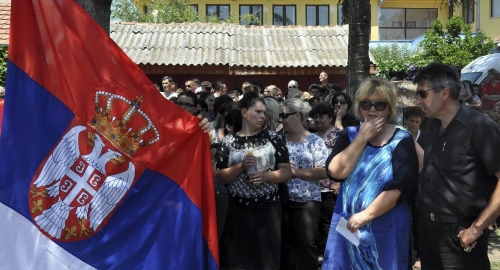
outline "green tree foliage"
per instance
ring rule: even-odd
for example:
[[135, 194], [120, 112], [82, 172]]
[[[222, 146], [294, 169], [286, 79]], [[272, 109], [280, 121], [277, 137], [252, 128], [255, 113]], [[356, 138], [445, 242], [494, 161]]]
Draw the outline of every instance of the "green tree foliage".
[[[233, 23], [239, 22], [238, 18], [230, 12], [226, 19], [221, 20], [218, 16], [212, 15], [202, 17], [193, 9], [188, 0], [152, 0], [148, 7], [149, 12], [145, 14], [139, 11], [135, 5], [129, 0], [114, 0], [113, 2], [111, 18], [113, 21], [136, 22], [159, 23], [171, 23], [194, 22]], [[242, 16], [241, 20], [245, 22], [252, 22], [252, 24], [259, 24], [260, 22], [258, 16], [247, 14]]]
[[470, 24], [465, 24], [463, 20], [460, 16], [454, 16], [446, 21], [446, 27], [439, 19], [432, 22], [431, 28], [425, 32], [423, 41], [419, 45], [418, 54], [415, 58], [420, 62], [425, 63], [429, 63], [434, 61], [462, 68], [473, 60], [483, 55], [489, 54], [495, 45], [492, 40], [483, 33], [479, 31], [473, 36]]
[[6, 80], [7, 68], [7, 64], [8, 50], [5, 48], [1, 48], [0, 51], [0, 84], [1, 86], [5, 86]]
[[414, 50], [411, 49], [409, 44], [402, 45], [394, 43], [390, 45], [383, 45], [370, 49], [370, 51], [375, 59], [378, 65], [378, 76], [389, 78], [396, 76], [402, 79], [404, 75], [408, 70], [410, 66], [415, 64], [413, 61]]

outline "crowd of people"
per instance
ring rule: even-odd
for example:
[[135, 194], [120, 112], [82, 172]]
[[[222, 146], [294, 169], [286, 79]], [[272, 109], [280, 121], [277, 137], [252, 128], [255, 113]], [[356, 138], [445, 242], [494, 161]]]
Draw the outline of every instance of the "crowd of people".
[[[415, 107], [406, 108], [398, 118], [397, 91], [393, 82], [378, 78], [367, 79], [356, 91], [354, 103], [338, 84], [327, 83], [328, 74], [321, 72], [319, 83], [310, 85], [306, 91], [301, 91], [295, 80], [289, 81], [286, 92], [274, 84], [262, 88], [250, 82], [243, 82], [240, 90], [228, 91], [224, 81], [213, 84], [192, 79], [185, 82], [185, 89], [177, 89], [171, 77], [167, 76], [162, 80], [163, 95], [193, 115], [200, 114], [211, 122], [210, 135], [214, 179], [217, 192], [217, 209], [220, 244], [220, 264], [223, 269], [379, 269], [411, 269], [413, 265], [412, 252], [418, 253], [422, 269], [489, 269], [487, 246], [489, 231], [500, 213], [500, 188], [496, 185], [500, 177], [500, 72], [490, 69], [487, 83], [482, 87], [461, 81], [456, 68], [434, 62], [420, 70], [413, 82], [417, 86]], [[359, 243], [352, 242], [338, 231], [341, 226], [359, 237]]]

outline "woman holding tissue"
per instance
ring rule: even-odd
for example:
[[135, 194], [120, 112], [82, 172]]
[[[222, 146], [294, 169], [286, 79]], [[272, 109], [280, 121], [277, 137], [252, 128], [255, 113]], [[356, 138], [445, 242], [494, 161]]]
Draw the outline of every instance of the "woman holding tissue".
[[[408, 206], [408, 199], [416, 183], [418, 174], [418, 160], [413, 139], [407, 131], [397, 128], [394, 124], [396, 113], [396, 91], [394, 86], [385, 79], [367, 79], [356, 92], [355, 103], [355, 112], [358, 118], [364, 120], [362, 126], [345, 128], [339, 135], [331, 154], [326, 162], [327, 172], [332, 180], [342, 182], [331, 225], [324, 257], [323, 269], [408, 269], [410, 261], [410, 216]], [[356, 234], [360, 233], [360, 242], [357, 247], [337, 231], [342, 230]], [[342, 227], [342, 218], [347, 221]]]
[[312, 110], [310, 105], [299, 98], [291, 98], [282, 103], [282, 113], [279, 114], [281, 122], [286, 133], [285, 138], [290, 157], [292, 169], [292, 178], [286, 182], [288, 189], [289, 201], [283, 204], [282, 241], [281, 269], [318, 270], [318, 256], [316, 240], [321, 209], [321, 195], [320, 180], [326, 179], [325, 162], [328, 156], [328, 151], [323, 140], [315, 134], [308, 131], [305, 127], [308, 113]]
[[263, 100], [259, 98], [257, 93], [249, 92], [239, 101], [240, 107], [240, 115], [236, 117], [238, 121], [234, 123], [235, 133], [226, 135], [217, 149], [216, 156], [216, 175], [227, 187], [230, 198], [225, 228], [220, 243], [220, 268], [241, 269], [280, 269], [281, 238], [281, 222], [282, 212], [280, 199], [278, 191], [278, 184], [287, 180], [292, 176], [288, 152], [285, 144], [275, 131], [261, 130], [265, 119], [266, 108]]

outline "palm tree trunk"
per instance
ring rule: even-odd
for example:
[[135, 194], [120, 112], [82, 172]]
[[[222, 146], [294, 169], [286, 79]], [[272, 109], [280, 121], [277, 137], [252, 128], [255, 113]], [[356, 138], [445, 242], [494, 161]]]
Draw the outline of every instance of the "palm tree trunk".
[[370, 64], [369, 55], [369, 44], [371, 15], [370, 0], [347, 0], [343, 2], [348, 5], [349, 38], [348, 51], [348, 88], [348, 93], [353, 101], [357, 90], [362, 81], [369, 77]]

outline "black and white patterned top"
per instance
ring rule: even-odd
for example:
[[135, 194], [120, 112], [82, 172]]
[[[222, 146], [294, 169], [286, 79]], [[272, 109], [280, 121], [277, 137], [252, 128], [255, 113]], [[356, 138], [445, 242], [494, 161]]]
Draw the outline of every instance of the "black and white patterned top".
[[[322, 138], [315, 134], [312, 133], [300, 142], [294, 143], [296, 142], [285, 141], [289, 150], [290, 159], [294, 164], [293, 166], [297, 169], [307, 169], [319, 167], [324, 167], [329, 154], [329, 153]], [[290, 180], [286, 181], [289, 193], [289, 199], [296, 202], [317, 201], [321, 201], [320, 185], [320, 181], [309, 181], [298, 178], [293, 178]]]
[[[274, 171], [278, 169], [276, 164], [285, 163], [289, 163], [289, 156], [287, 147], [281, 138], [273, 131], [263, 130], [256, 135], [248, 137], [242, 137], [236, 134], [230, 134], [226, 135], [220, 144], [215, 155], [216, 163], [216, 170], [218, 171], [222, 169], [231, 167], [241, 162], [248, 151], [252, 151], [252, 154], [257, 157], [257, 171]], [[247, 172], [243, 172], [233, 181], [226, 186], [230, 196], [234, 202], [240, 203], [245, 205], [275, 203], [280, 201], [278, 191], [278, 184], [268, 182], [258, 185], [251, 183]]]

